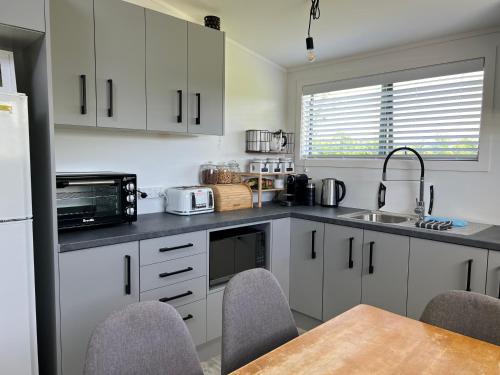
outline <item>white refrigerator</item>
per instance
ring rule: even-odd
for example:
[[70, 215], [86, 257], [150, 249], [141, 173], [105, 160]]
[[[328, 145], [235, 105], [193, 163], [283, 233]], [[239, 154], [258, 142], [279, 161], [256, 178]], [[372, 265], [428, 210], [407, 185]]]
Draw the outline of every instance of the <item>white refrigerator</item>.
[[0, 374], [34, 375], [38, 373], [34, 273], [33, 256], [32, 223], [30, 165], [27, 97], [22, 94], [12, 94], [0, 93], [0, 256]]

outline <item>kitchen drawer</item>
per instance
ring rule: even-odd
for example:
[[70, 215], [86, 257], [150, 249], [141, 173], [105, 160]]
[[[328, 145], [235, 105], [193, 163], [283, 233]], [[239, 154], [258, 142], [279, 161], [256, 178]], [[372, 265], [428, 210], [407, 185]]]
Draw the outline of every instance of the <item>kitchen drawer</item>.
[[206, 342], [206, 299], [200, 301], [181, 306], [176, 308], [177, 310], [184, 320], [190, 332], [194, 342], [197, 346], [202, 344]]
[[158, 300], [162, 300], [162, 302], [166, 302], [174, 306], [178, 306], [183, 305], [206, 298], [206, 277], [200, 277], [198, 278], [178, 283], [141, 293], [140, 298], [141, 301]]
[[195, 232], [165, 237], [151, 239], [140, 241], [140, 262], [141, 266], [147, 265], [197, 254], [205, 253], [207, 248], [207, 235], [205, 231], [198, 231], [200, 232]]
[[206, 253], [195, 255], [164, 262], [141, 267], [140, 274], [140, 287], [142, 292], [200, 277], [206, 275]]

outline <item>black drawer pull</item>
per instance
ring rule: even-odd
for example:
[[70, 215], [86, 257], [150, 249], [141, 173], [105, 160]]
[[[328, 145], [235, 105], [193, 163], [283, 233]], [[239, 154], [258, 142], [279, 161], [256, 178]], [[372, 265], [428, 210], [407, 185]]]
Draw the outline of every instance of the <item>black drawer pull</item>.
[[178, 108], [177, 123], [182, 123], [182, 102], [183, 97], [182, 92], [183, 94], [182, 90], [177, 90], [178, 96]]
[[131, 293], [131, 256], [129, 255], [125, 255], [126, 276], [125, 293], [126, 295], [130, 295]]
[[113, 81], [112, 79], [108, 79], [107, 82], [108, 86], [109, 104], [107, 112], [108, 117], [113, 117]]
[[471, 291], [471, 285], [470, 287], [471, 282], [471, 278], [472, 266], [473, 259], [470, 259], [467, 261], [468, 265], [467, 276], [467, 280], [466, 291]]
[[349, 261], [348, 266], [351, 270], [353, 267], [353, 245], [354, 237], [350, 237], [349, 240]]
[[185, 248], [192, 247], [195, 245], [191, 243], [188, 243], [188, 244], [171, 247], [160, 248], [159, 251], [160, 252], [166, 252], [181, 249]]
[[80, 75], [81, 83], [81, 91], [82, 89], [81, 96], [81, 114], [83, 115], [87, 114], [87, 103], [86, 84], [86, 75], [82, 75], [84, 74]]
[[316, 258], [315, 243], [316, 230], [313, 230], [312, 233], [311, 242], [312, 240], [311, 247], [311, 258], [314, 259]]
[[186, 321], [194, 318], [195, 317], [191, 314], [186, 315], [188, 316], [181, 318], [185, 321]]
[[498, 299], [500, 299], [500, 281], [499, 284], [498, 295]]
[[373, 254], [374, 246], [375, 242], [373, 241], [370, 242], [369, 260], [369, 274], [373, 274], [374, 273], [373, 258]]
[[187, 291], [187, 292], [171, 297], [165, 297], [158, 300], [161, 302], [168, 302], [177, 299], [185, 297], [192, 295], [193, 295], [193, 292], [191, 291]]
[[197, 103], [197, 116], [195, 122], [196, 120], [196, 125], [200, 125], [201, 123], [201, 95], [200, 93], [196, 93]]
[[187, 267], [187, 268], [176, 271], [171, 272], [167, 272], [159, 274], [159, 277], [162, 278], [172, 276], [174, 275], [183, 273], [188, 272], [193, 270], [193, 268], [191, 267]]

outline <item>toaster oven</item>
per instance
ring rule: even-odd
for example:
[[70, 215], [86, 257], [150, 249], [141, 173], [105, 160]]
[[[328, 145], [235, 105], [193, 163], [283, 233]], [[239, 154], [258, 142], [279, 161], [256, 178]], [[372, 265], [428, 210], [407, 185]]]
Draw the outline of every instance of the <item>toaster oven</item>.
[[58, 230], [83, 228], [124, 223], [130, 223], [137, 220], [137, 179], [135, 174], [130, 174], [110, 172], [95, 172], [91, 173], [58, 173], [56, 177], [56, 198]]

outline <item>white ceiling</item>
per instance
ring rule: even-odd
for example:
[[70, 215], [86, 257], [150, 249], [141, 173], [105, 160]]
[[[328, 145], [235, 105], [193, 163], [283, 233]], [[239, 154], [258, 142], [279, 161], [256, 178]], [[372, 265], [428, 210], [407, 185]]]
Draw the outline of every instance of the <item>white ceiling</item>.
[[[311, 33], [314, 39], [318, 61], [348, 56], [443, 36], [497, 26], [500, 26], [500, 0], [320, 0], [321, 18], [313, 22]], [[228, 37], [284, 67], [289, 67], [305, 64], [305, 40], [307, 29], [310, 0], [151, 0], [157, 3], [165, 3], [201, 23], [205, 15], [214, 14], [221, 17], [222, 29], [227, 32]]]

